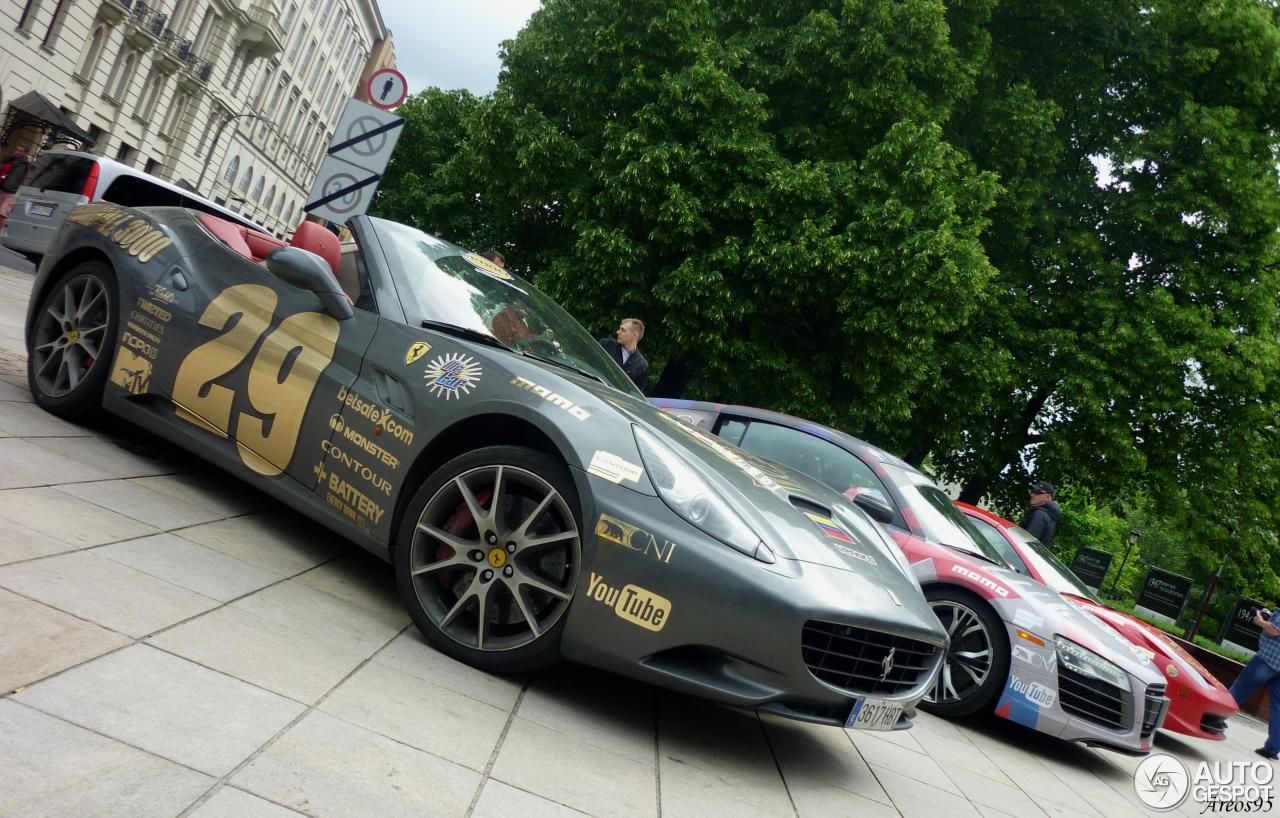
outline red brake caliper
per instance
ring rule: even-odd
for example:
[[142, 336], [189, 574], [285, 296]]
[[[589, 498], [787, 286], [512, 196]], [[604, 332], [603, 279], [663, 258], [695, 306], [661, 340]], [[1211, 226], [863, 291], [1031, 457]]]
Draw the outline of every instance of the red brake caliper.
[[[443, 530], [461, 537], [468, 538], [476, 538], [478, 534], [478, 526], [466, 503], [462, 501], [446, 523]], [[453, 571], [442, 571], [437, 573], [437, 581], [444, 587], [450, 587], [453, 582]], [[492, 491], [486, 490], [476, 494], [476, 499], [482, 508], [487, 508], [492, 495]], [[440, 544], [437, 549], [436, 560], [446, 559], [454, 549], [450, 545]]]

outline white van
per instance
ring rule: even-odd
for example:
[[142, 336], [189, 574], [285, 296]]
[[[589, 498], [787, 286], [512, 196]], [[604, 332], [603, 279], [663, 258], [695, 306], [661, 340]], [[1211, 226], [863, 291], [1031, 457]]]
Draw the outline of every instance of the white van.
[[108, 158], [94, 154], [57, 149], [42, 152], [17, 195], [12, 212], [0, 234], [0, 245], [32, 257], [42, 256], [70, 210], [89, 202], [106, 201], [129, 207], [160, 206], [179, 206], [208, 213], [259, 231], [270, 232], [239, 215], [192, 192]]

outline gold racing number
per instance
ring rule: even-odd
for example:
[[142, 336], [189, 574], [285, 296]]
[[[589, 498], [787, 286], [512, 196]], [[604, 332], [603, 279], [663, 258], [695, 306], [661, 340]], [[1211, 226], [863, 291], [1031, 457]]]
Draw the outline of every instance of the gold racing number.
[[262, 341], [249, 371], [246, 396], [253, 413], [245, 411], [238, 413], [234, 439], [243, 464], [265, 477], [280, 474], [292, 458], [305, 413], [322, 371], [332, 362], [340, 329], [337, 319], [318, 312], [300, 312], [286, 318], [269, 334], [278, 298], [274, 290], [261, 285], [245, 284], [224, 289], [206, 308], [198, 323], [223, 333], [190, 351], [179, 367], [172, 396], [179, 417], [222, 437], [228, 438], [236, 392], [215, 382], [241, 365]]

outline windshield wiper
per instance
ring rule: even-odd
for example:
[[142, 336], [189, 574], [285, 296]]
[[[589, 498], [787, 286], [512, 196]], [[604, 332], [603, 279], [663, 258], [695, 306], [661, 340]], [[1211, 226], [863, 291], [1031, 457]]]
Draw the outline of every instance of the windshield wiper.
[[532, 358], [536, 360], [565, 368], [583, 376], [599, 382], [604, 383], [603, 379], [597, 375], [567, 362], [542, 355], [525, 350], [521, 350], [520, 354], [524, 356]]
[[426, 319], [421, 322], [422, 327], [464, 339], [510, 351], [514, 351], [510, 347], [491, 335], [477, 330], [448, 323]]
[[994, 559], [984, 553], [977, 551], [972, 551], [962, 547], [943, 543], [946, 547], [960, 552], [969, 556], [973, 556], [1001, 567], [1008, 568], [1009, 566], [1006, 562]]

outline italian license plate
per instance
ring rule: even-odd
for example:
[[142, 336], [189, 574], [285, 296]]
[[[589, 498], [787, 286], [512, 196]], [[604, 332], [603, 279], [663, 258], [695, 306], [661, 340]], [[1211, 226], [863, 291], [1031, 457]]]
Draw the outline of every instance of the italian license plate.
[[29, 205], [28, 210], [29, 215], [46, 217], [52, 215], [54, 209], [54, 205], [33, 203]]
[[877, 731], [892, 730], [897, 723], [902, 713], [903, 707], [901, 703], [868, 698], [862, 698], [857, 700], [845, 724], [846, 728]]

